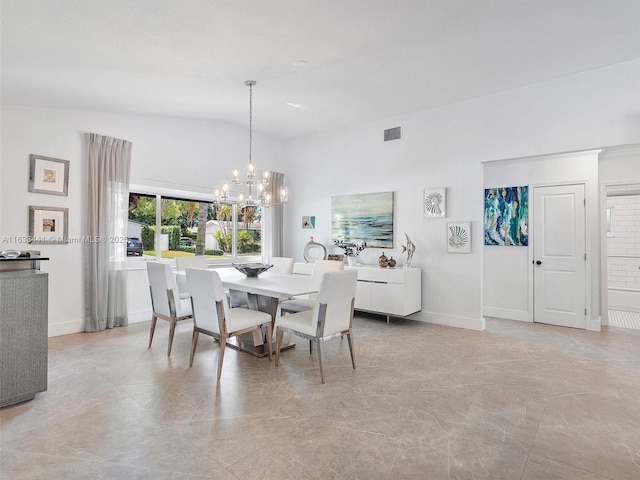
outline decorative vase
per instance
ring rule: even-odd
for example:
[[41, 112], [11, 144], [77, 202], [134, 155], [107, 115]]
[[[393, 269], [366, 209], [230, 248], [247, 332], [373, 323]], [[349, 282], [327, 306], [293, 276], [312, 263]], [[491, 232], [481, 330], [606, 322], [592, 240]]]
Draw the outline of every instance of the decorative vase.
[[348, 265], [351, 266], [355, 266], [357, 263], [357, 256], [347, 256]]
[[396, 265], [396, 260], [391, 256], [389, 260], [388, 261], [388, 265], [390, 268], [394, 268]]
[[386, 268], [388, 265], [388, 258], [384, 255], [384, 251], [381, 256], [378, 259], [379, 266], [382, 268]]

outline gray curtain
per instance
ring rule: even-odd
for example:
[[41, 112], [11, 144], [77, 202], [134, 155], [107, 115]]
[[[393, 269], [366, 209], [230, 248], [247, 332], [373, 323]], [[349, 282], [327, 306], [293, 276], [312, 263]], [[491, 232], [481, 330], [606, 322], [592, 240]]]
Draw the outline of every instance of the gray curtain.
[[270, 181], [267, 192], [271, 194], [271, 200], [273, 203], [270, 207], [263, 209], [263, 226], [266, 234], [263, 239], [263, 256], [267, 262], [274, 256], [284, 256], [284, 206], [281, 202], [280, 191], [284, 186], [284, 174], [277, 172], [270, 172]]
[[86, 307], [85, 332], [94, 332], [128, 324], [126, 300], [126, 242], [127, 230], [131, 142], [90, 133], [85, 134], [87, 165], [87, 195], [85, 231], [90, 241], [85, 243], [85, 301]]

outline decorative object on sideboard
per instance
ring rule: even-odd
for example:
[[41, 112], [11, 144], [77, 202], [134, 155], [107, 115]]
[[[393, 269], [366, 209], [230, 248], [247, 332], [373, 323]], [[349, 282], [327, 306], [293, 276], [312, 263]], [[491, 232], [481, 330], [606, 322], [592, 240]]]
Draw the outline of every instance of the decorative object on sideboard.
[[446, 188], [433, 188], [431, 189], [425, 189], [424, 192], [423, 202], [424, 216], [426, 218], [441, 218], [446, 216]]
[[407, 234], [405, 233], [407, 244], [406, 246], [402, 246], [402, 251], [407, 253], [407, 259], [404, 266], [408, 268], [411, 267], [412, 258], [415, 251], [415, 246]]
[[528, 246], [528, 186], [518, 186], [516, 187], [502, 187], [485, 189], [484, 194], [484, 245], [515, 246]]
[[315, 229], [315, 216], [303, 216], [302, 219], [302, 228], [307, 229]]
[[31, 154], [30, 157], [29, 192], [66, 196], [68, 195], [69, 161], [55, 158]]
[[366, 241], [360, 244], [342, 241], [343, 240], [334, 240], [333, 244], [337, 247], [343, 249], [344, 253], [347, 258], [348, 264], [353, 266], [357, 264], [357, 257], [367, 246]]
[[388, 261], [388, 265], [390, 268], [394, 268], [395, 267], [397, 263], [395, 259], [391, 256]]
[[314, 241], [313, 237], [310, 237], [310, 241], [306, 244], [303, 252], [303, 256], [306, 262], [315, 262], [316, 260], [327, 259], [327, 250], [325, 246], [321, 243]]
[[447, 235], [448, 253], [471, 253], [471, 235], [470, 222], [453, 222], [447, 224], [448, 233]]
[[21, 251], [17, 250], [5, 250], [1, 252], [1, 255], [5, 258], [17, 258], [21, 255]]
[[366, 194], [342, 195], [331, 197], [332, 229], [332, 240], [340, 240], [347, 243], [366, 242], [369, 248], [393, 248], [394, 214], [394, 192], [382, 192]]
[[384, 252], [382, 252], [382, 253], [378, 258], [378, 263], [381, 268], [386, 268], [388, 265], [388, 257], [385, 256]]
[[29, 243], [48, 244], [64, 244], [68, 243], [68, 208], [47, 207], [39, 206], [29, 206]]

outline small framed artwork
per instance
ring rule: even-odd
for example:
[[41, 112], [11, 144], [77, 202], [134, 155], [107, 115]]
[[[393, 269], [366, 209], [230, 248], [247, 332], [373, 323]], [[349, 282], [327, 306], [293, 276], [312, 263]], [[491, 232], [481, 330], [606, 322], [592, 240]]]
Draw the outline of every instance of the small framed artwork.
[[48, 244], [64, 244], [68, 243], [68, 208], [47, 207], [37, 206], [29, 206], [29, 243]]
[[452, 222], [447, 224], [447, 244], [449, 253], [471, 253], [471, 235], [470, 222]]
[[30, 161], [29, 192], [68, 196], [68, 191], [69, 165], [69, 161], [54, 158], [31, 154]]
[[302, 219], [302, 228], [307, 229], [315, 229], [315, 216], [303, 216]]
[[442, 218], [446, 216], [446, 188], [433, 188], [424, 190], [423, 204], [424, 216], [426, 218]]

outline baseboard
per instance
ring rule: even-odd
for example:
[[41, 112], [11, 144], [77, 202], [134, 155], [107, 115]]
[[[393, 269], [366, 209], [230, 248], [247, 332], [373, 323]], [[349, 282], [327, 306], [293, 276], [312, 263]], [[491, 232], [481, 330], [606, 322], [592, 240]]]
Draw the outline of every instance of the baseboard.
[[[85, 331], [85, 323], [83, 319], [50, 324], [48, 326], [48, 337], [53, 337], [77, 333], [81, 333]], [[148, 310], [140, 310], [142, 311], [128, 312], [128, 320], [129, 324], [137, 323], [150, 320], [152, 311]]]
[[601, 317], [598, 317], [596, 318], [587, 319], [587, 323], [586, 328], [589, 331], [601, 332]]
[[84, 319], [79, 319], [70, 321], [57, 323], [50, 323], [48, 326], [48, 337], [54, 337], [58, 336], [84, 332], [85, 328], [84, 329], [85, 324]]
[[486, 317], [500, 318], [505, 319], [516, 320], [526, 322], [531, 322], [531, 319], [529, 317], [529, 312], [525, 310], [519, 310], [485, 306], [483, 309], [483, 316]]
[[412, 320], [421, 321], [422, 322], [467, 329], [477, 331], [481, 331], [485, 330], [485, 322], [484, 318], [476, 318], [466, 317], [430, 312], [420, 311], [405, 318]]

